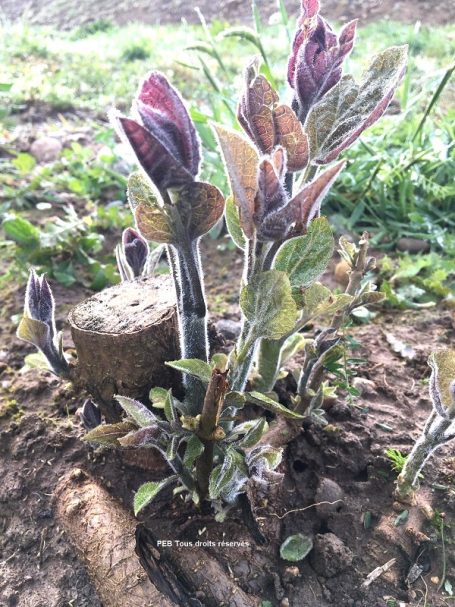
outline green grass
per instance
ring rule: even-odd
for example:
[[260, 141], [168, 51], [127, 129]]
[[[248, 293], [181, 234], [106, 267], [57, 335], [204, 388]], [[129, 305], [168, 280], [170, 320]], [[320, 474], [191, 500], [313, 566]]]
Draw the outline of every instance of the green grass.
[[[34, 27], [22, 23], [0, 26], [0, 58], [2, 65], [2, 80], [13, 83], [11, 101], [21, 104], [39, 99], [57, 109], [72, 107], [92, 109], [103, 113], [112, 105], [128, 106], [139, 79], [149, 69], [162, 69], [181, 88], [184, 95], [199, 108], [199, 100], [207, 101], [207, 93], [201, 86], [200, 64], [195, 53], [183, 52], [186, 47], [204, 39], [201, 28], [196, 26], [166, 26], [154, 27], [135, 24], [124, 27], [110, 27], [106, 31], [84, 32], [83, 37], [75, 37], [80, 32], [63, 32], [50, 28]], [[412, 26], [384, 21], [361, 27], [359, 33], [357, 47], [347, 67], [355, 73], [359, 73], [371, 55], [381, 49], [394, 44], [413, 43], [415, 57], [414, 88], [418, 90], [429, 85], [455, 52], [455, 40], [452, 27], [421, 28], [417, 36]], [[240, 85], [245, 62], [258, 51], [249, 42], [226, 38], [217, 44], [228, 72], [223, 76], [232, 92]], [[274, 74], [282, 74], [279, 84], [284, 85], [284, 69], [289, 51], [286, 34], [283, 27], [276, 25], [265, 28], [261, 37]], [[215, 38], [224, 28], [225, 24], [215, 23], [209, 28]], [[205, 56], [206, 63], [220, 80], [222, 75], [214, 71], [216, 63], [211, 57]], [[425, 76], [425, 83], [417, 82], [421, 76]]]
[[[98, 286], [112, 279], [111, 255], [102, 259], [107, 268], [103, 280], [98, 280], [98, 268], [92, 264], [92, 253], [99, 252], [100, 245], [96, 238], [87, 240], [87, 234], [100, 229], [108, 236], [118, 237], [120, 228], [131, 220], [127, 208], [105, 211], [109, 200], [124, 200], [125, 177], [116, 173], [115, 138], [112, 129], [106, 128], [106, 113], [113, 105], [127, 112], [142, 75], [153, 68], [163, 70], [188, 101], [205, 148], [202, 178], [227, 191], [224, 172], [209, 124], [210, 119], [234, 125], [238, 92], [242, 86], [243, 68], [251, 57], [261, 52], [266, 58], [281, 94], [289, 101], [289, 90], [285, 81], [289, 43], [284, 24], [259, 25], [261, 43], [256, 46], [245, 38], [225, 37], [226, 24], [215, 22], [204, 31], [200, 26], [147, 26], [136, 24], [121, 28], [102, 21], [69, 32], [19, 23], [0, 26], [0, 60], [2, 67], [0, 94], [0, 139], [21, 120], [21, 111], [32, 105], [51, 125], [59, 112], [76, 109], [86, 114], [85, 126], [91, 127], [93, 143], [87, 150], [72, 145], [53, 166], [35, 166], [32, 158], [7, 147], [13, 158], [0, 158], [0, 213], [17, 214], [33, 222], [46, 223], [47, 216], [36, 214], [36, 205], [45, 201], [65, 222], [68, 214], [62, 201], [67, 193], [79, 198], [78, 213], [85, 222], [84, 230], [77, 230], [70, 250], [61, 239], [56, 245], [57, 256], [50, 249], [41, 266], [63, 282], [70, 283], [80, 279], [74, 264], [85, 264], [90, 269], [89, 276], [80, 280]], [[365, 229], [374, 234], [374, 244], [392, 248], [400, 236], [430, 237], [434, 249], [444, 256], [455, 256], [455, 192], [454, 111], [450, 109], [455, 97], [454, 82], [448, 83], [417, 136], [416, 132], [455, 51], [454, 27], [415, 27], [383, 20], [360, 28], [356, 48], [345, 69], [358, 77], [373, 54], [387, 46], [408, 43], [411, 50], [410, 68], [397, 96], [401, 106], [401, 114], [385, 117], [346, 154], [348, 165], [323, 210], [335, 225], [355, 233]], [[23, 272], [32, 259], [21, 250], [14, 252], [7, 242], [0, 251], [3, 258], [6, 249], [19, 260]], [[104, 157], [91, 148], [99, 143], [105, 144]], [[60, 269], [70, 262], [69, 279]], [[185, 50], [199, 44], [199, 51]]]

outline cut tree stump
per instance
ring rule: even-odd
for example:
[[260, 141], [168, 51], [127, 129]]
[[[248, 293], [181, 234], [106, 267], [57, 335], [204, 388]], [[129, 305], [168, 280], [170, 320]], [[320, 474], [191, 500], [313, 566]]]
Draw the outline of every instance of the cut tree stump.
[[[138, 558], [135, 553], [135, 542], [136, 520], [102, 488], [80, 469], [76, 469], [59, 483], [54, 494], [57, 518], [60, 524], [68, 535], [95, 586], [103, 607], [176, 607], [182, 602], [170, 599], [168, 594], [158, 589], [141, 566]], [[175, 590], [170, 587], [171, 597]]]
[[175, 292], [171, 276], [154, 276], [121, 283], [96, 294], [73, 308], [69, 315], [72, 336], [78, 355], [77, 365], [73, 368], [72, 378], [77, 388], [85, 388], [93, 397], [108, 422], [119, 421], [121, 410], [113, 396], [117, 394], [146, 401], [151, 387], [178, 388], [180, 383], [178, 374], [163, 364], [167, 361], [179, 358], [179, 352]]

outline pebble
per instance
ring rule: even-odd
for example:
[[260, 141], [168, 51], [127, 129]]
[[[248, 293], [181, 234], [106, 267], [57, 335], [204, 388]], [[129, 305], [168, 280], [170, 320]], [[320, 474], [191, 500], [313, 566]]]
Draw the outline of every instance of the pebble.
[[30, 149], [31, 154], [33, 155], [38, 162], [43, 163], [51, 162], [57, 159], [62, 150], [62, 145], [60, 141], [53, 137], [46, 136], [35, 140]]
[[240, 322], [228, 319], [221, 319], [214, 324], [218, 332], [224, 335], [226, 339], [236, 340], [239, 335], [241, 330], [241, 326]]
[[376, 385], [373, 381], [367, 379], [362, 377], [355, 377], [352, 382], [353, 387], [360, 391], [361, 396], [377, 396]]
[[428, 252], [430, 249], [430, 244], [428, 241], [414, 238], [402, 238], [397, 241], [396, 249], [403, 252], [413, 253]]

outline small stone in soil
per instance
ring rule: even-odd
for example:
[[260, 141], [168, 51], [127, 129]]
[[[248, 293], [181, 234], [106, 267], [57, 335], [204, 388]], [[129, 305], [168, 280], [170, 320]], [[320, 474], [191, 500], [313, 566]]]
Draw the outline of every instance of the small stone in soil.
[[225, 338], [234, 340], [239, 336], [241, 328], [240, 322], [228, 319], [221, 319], [215, 323], [215, 328], [216, 326], [217, 331], [225, 336]]
[[35, 157], [37, 161], [42, 163], [51, 162], [57, 159], [62, 150], [62, 145], [59, 140], [53, 137], [45, 136], [35, 140], [30, 149], [31, 154]]

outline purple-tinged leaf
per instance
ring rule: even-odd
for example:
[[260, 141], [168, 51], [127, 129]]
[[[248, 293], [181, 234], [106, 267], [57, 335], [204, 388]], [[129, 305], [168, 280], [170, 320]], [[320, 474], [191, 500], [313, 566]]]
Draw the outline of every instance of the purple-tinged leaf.
[[154, 445], [157, 445], [157, 441], [162, 436], [162, 432], [158, 425], [155, 425], [144, 427], [138, 430], [134, 430], [119, 438], [118, 441], [122, 447], [132, 447], [136, 448]]
[[123, 437], [136, 428], [131, 422], [126, 421], [114, 424], [101, 424], [86, 434], [83, 438], [84, 441], [97, 443], [98, 444], [107, 446], [120, 447], [119, 439]]
[[129, 417], [131, 417], [138, 426], [143, 427], [154, 424], [157, 420], [156, 415], [140, 402], [134, 399], [125, 396], [115, 395], [115, 398]]
[[177, 187], [193, 181], [193, 176], [185, 167], [180, 159], [173, 155], [172, 151], [168, 149], [163, 141], [136, 121], [115, 112], [110, 114], [111, 120], [121, 139], [130, 146], [140, 164], [157, 188], [161, 191], [171, 187]]
[[277, 240], [294, 237], [305, 233], [308, 226], [312, 220], [320, 215], [320, 210], [322, 202], [330, 188], [345, 164], [345, 161], [341, 161], [328, 169], [308, 184], [284, 207], [272, 213], [265, 217], [258, 232], [258, 236], [263, 240]]
[[132, 272], [134, 278], [142, 275], [147, 259], [149, 252], [149, 248], [146, 240], [141, 235], [141, 234], [132, 228], [128, 228], [124, 230], [122, 237], [122, 246], [125, 259]]
[[258, 180], [258, 190], [255, 199], [254, 221], [259, 230], [264, 217], [271, 213], [276, 211], [286, 205], [288, 201], [288, 197], [282, 182], [272, 162], [268, 159], [263, 159], [259, 165]]
[[257, 73], [257, 63], [253, 62], [247, 68], [245, 74], [246, 86], [238, 110], [238, 120], [248, 135], [256, 145], [262, 154], [270, 155], [275, 147], [280, 146], [284, 147], [287, 153], [288, 171], [297, 171], [302, 169], [308, 164], [308, 142], [301, 125], [293, 111], [289, 106], [279, 104], [279, 96], [264, 76]]
[[339, 83], [316, 105], [312, 108], [306, 123], [306, 130], [309, 137], [312, 162], [316, 164], [326, 164], [336, 159], [339, 154], [353, 143], [365, 130], [379, 119], [387, 108], [405, 72], [407, 57], [407, 46], [390, 48], [377, 55], [364, 75], [362, 82], [359, 86], [350, 76], [343, 77]]
[[302, 128], [297, 117], [292, 109], [286, 105], [280, 105], [274, 109], [273, 114], [274, 124], [276, 137], [275, 138], [276, 144], [280, 145], [287, 151], [287, 169], [291, 172], [299, 171], [303, 169], [307, 166], [309, 158], [309, 148], [308, 139]]
[[182, 222], [188, 227], [188, 231], [191, 239], [194, 240], [202, 236], [211, 230], [223, 215], [225, 200], [219, 189], [212, 185], [204, 182], [194, 182], [182, 188], [176, 193], [176, 202]]
[[176, 90], [161, 73], [154, 71], [147, 76], [140, 87], [137, 95], [138, 109], [146, 127], [154, 133], [153, 122], [162, 130], [169, 133], [169, 138], [173, 140], [175, 146], [179, 151], [179, 156], [182, 160], [184, 165], [194, 177], [198, 174], [200, 161], [200, 145], [196, 130], [182, 99]]
[[95, 428], [101, 424], [102, 419], [100, 410], [98, 406], [91, 399], [87, 399], [84, 403], [80, 411], [80, 417], [85, 429], [90, 430]]
[[334, 182], [347, 162], [343, 160], [337, 163], [322, 173], [311, 182], [304, 187], [290, 202], [289, 206], [296, 224], [296, 231], [299, 232], [305, 230], [313, 219], [320, 216], [321, 205], [324, 199]]

